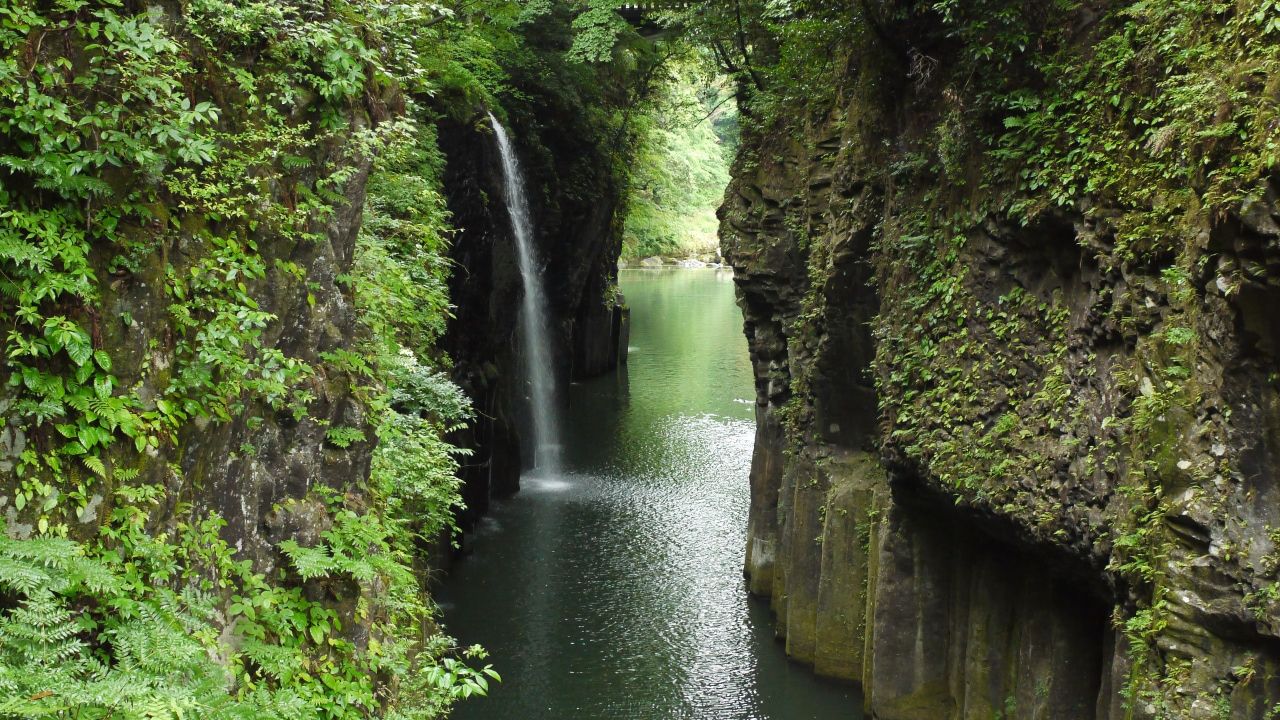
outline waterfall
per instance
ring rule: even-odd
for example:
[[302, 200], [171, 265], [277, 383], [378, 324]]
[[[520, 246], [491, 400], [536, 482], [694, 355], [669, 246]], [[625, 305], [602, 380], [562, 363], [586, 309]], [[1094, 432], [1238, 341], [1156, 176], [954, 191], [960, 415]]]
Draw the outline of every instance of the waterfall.
[[549, 344], [551, 333], [547, 300], [541, 270], [536, 261], [533, 248], [533, 228], [519, 164], [508, 134], [496, 117], [489, 113], [489, 119], [497, 140], [503, 167], [503, 193], [517, 250], [519, 268], [524, 288], [520, 317], [524, 359], [531, 391], [531, 412], [535, 467], [545, 476], [559, 475], [560, 439], [555, 370]]

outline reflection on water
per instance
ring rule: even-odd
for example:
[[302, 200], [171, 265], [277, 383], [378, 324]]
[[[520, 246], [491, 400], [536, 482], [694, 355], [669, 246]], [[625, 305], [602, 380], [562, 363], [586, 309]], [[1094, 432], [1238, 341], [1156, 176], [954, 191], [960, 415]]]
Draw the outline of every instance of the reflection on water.
[[456, 568], [440, 594], [448, 628], [464, 644], [485, 644], [504, 680], [487, 698], [464, 702], [454, 716], [467, 720], [670, 720], [819, 720], [861, 717], [853, 690], [818, 681], [805, 669], [788, 663], [773, 634], [767, 607], [747, 596], [741, 576], [746, 526], [754, 392], [747, 350], [727, 270], [623, 270], [621, 284], [633, 312], [630, 366], [620, 374], [572, 386], [564, 447], [565, 471], [556, 477], [525, 476], [520, 494], [496, 504], [473, 537], [474, 554]]

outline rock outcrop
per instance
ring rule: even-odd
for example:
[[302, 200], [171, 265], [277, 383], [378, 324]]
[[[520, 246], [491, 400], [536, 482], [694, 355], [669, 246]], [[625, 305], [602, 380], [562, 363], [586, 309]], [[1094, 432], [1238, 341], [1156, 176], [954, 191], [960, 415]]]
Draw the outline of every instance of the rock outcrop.
[[[829, 98], [746, 136], [721, 213], [722, 247], [734, 268], [757, 380], [757, 428], [746, 573], [751, 591], [770, 596], [788, 652], [820, 673], [860, 683], [869, 715], [880, 720], [1212, 718], [1269, 718], [1280, 700], [1280, 638], [1276, 603], [1280, 426], [1280, 173], [1264, 159], [1250, 160], [1250, 139], [1206, 155], [1207, 173], [1173, 177], [1138, 201], [1101, 181], [1070, 186], [1056, 200], [1003, 165], [1012, 138], [1030, 122], [1053, 123], [1102, 90], [1095, 84], [1061, 101], [1050, 118], [984, 109], [962, 46], [934, 20], [904, 9], [852, 44]], [[1065, 39], [1033, 26], [1030, 48], [1089, 67], [1133, 21], [1132, 7], [1077, 10], [1045, 24], [1087, 29]], [[1124, 106], [1098, 123], [1116, 122], [1110, 157], [1127, 177], [1141, 177], [1139, 158], [1161, 152]], [[999, 90], [1039, 108], [1060, 89], [1040, 75], [1010, 71]], [[1274, 86], [1244, 75], [1233, 80], [1238, 102], [1274, 112]], [[1232, 197], [1216, 196], [1214, 167], [1255, 162]], [[1253, 31], [1206, 15], [1204, 36], [1233, 37]], [[1136, 230], [1179, 191], [1189, 203]], [[1130, 92], [1160, 92], [1143, 83], [1146, 65], [1129, 67]], [[1051, 164], [1070, 149], [1049, 144], [1031, 150]]]

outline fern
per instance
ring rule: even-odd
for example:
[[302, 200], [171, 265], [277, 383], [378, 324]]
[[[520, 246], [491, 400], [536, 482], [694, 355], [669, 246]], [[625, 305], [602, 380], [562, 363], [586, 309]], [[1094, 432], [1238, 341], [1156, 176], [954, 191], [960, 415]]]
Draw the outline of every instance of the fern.
[[79, 630], [64, 602], [55, 597], [49, 590], [41, 588], [35, 591], [7, 616], [0, 620], [0, 653], [7, 665], [41, 673], [64, 665], [83, 653], [86, 647], [77, 634]]
[[336, 426], [329, 428], [326, 432], [326, 440], [331, 444], [341, 449], [344, 449], [357, 442], [362, 442], [367, 439], [363, 431], [358, 428], [346, 426]]
[[17, 608], [0, 619], [0, 683], [8, 687], [12, 693], [7, 700], [0, 701], [0, 716], [31, 716], [45, 714], [56, 708], [61, 709], [61, 695], [75, 690], [75, 685], [88, 679], [96, 667], [87, 655], [87, 646], [79, 636], [79, 629], [64, 601], [43, 587], [24, 599]]
[[96, 456], [89, 455], [82, 458], [83, 464], [92, 472], [96, 475], [105, 479], [108, 475], [106, 467], [102, 460]]
[[327, 548], [323, 546], [313, 547], [303, 547], [291, 539], [280, 543], [280, 548], [292, 562], [295, 569], [303, 579], [311, 579], [327, 575], [335, 569], [335, 563]]
[[[109, 560], [86, 557], [81, 545], [67, 540], [48, 538], [20, 541], [9, 538], [0, 523], [0, 590], [18, 595], [16, 607], [0, 613], [0, 717], [71, 716], [93, 718], [119, 717], [170, 720], [194, 716], [211, 719], [288, 717], [278, 708], [297, 708], [295, 694], [256, 693], [249, 699], [238, 699], [230, 694], [231, 676], [210, 651], [219, 634], [208, 622], [213, 600], [193, 590], [178, 594], [157, 586], [144, 596], [135, 595], [136, 588], [122, 579]], [[109, 664], [99, 654], [109, 652]]]
[[26, 563], [0, 555], [0, 585], [23, 594], [31, 593], [47, 583], [49, 578], [47, 573]]
[[0, 234], [0, 260], [6, 260], [25, 266], [38, 273], [48, 272], [52, 266], [47, 253], [38, 246], [25, 240], [12, 233]]

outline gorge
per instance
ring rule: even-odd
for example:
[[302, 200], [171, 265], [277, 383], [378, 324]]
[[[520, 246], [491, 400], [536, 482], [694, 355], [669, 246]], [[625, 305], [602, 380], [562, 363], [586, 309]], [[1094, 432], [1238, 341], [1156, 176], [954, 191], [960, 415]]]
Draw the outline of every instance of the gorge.
[[857, 697], [850, 687], [820, 682], [803, 667], [789, 663], [774, 638], [766, 606], [751, 601], [739, 577], [749, 501], [745, 483], [752, 443], [751, 371], [729, 271], [713, 269], [623, 270], [618, 281], [633, 315], [629, 361], [619, 372], [572, 385], [566, 417], [563, 473], [526, 473], [519, 494], [495, 501], [468, 543], [469, 554], [455, 565], [439, 592], [444, 622], [459, 637], [482, 643], [500, 663], [504, 681], [485, 698], [460, 705], [457, 718], [634, 716], [795, 719], [856, 716]]
[[[880, 720], [1261, 720], [1280, 716], [1280, 354], [1280, 5], [1274, 0], [839, 0], [732, 0], [686, 3], [310, 0], [21, 0], [0, 6], [0, 319], [0, 717], [421, 718], [458, 717], [873, 718]], [[708, 198], [728, 178], [717, 216], [725, 269], [618, 270], [619, 256], [694, 253], [671, 229], [684, 218], [706, 258]]]

